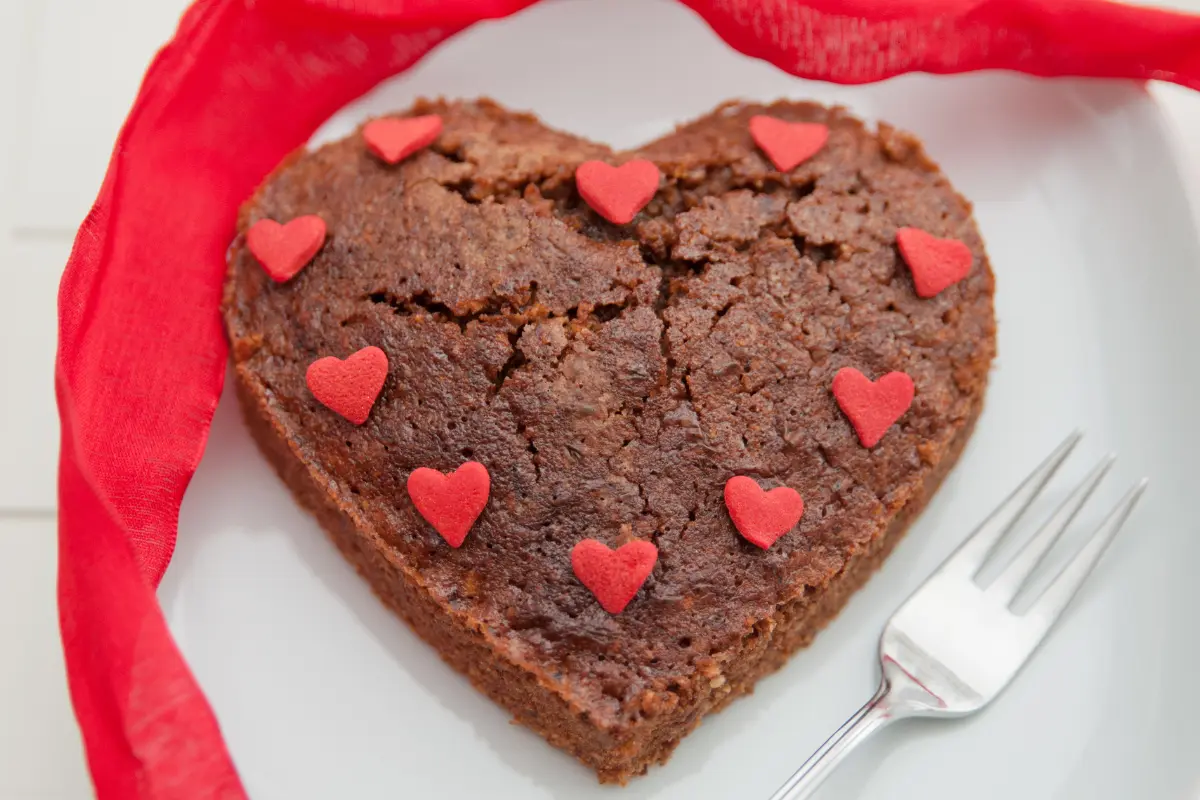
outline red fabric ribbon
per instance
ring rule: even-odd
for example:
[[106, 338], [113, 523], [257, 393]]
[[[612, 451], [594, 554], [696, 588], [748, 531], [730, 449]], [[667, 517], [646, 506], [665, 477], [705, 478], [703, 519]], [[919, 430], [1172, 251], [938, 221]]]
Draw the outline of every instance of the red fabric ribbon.
[[[99, 798], [241, 798], [245, 795], [210, 708], [172, 639], [154, 593], [173, 552], [180, 502], [202, 453], [225, 373], [227, 349], [218, 314], [227, 245], [233, 236], [237, 207], [272, 168], [335, 111], [382, 80], [407, 68], [448, 36], [481, 19], [505, 16], [532, 4], [532, 0], [199, 0], [184, 16], [174, 38], [154, 59], [118, 140], [98, 200], [79, 230], [60, 288], [56, 388], [62, 427], [59, 485], [59, 609], [70, 690]], [[1084, 75], [1168, 80], [1200, 89], [1200, 18], [1091, 0], [684, 0], [734, 48], [802, 77], [849, 83], [874, 81], [909, 71], [947, 73], [1008, 68], [1038, 75]]]

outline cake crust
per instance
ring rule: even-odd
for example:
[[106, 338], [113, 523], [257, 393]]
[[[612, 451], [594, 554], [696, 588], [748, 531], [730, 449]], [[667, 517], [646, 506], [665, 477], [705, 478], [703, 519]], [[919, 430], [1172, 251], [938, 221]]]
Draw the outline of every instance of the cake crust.
[[[368, 155], [358, 135], [287, 159], [242, 209], [223, 304], [241, 403], [254, 437], [284, 481], [381, 597], [449, 662], [521, 721], [595, 770], [602, 780], [622, 782], [665, 759], [688, 731], [809, 642], [887, 555], [957, 459], [980, 412], [995, 344], [992, 273], [970, 210], [913, 138], [883, 125], [873, 132], [841, 110], [806, 103], [730, 104], [634, 152], [618, 153], [484, 101], [418, 103], [406, 115], [441, 114], [445, 128], [435, 145], [392, 167]], [[481, 461], [492, 475], [491, 500], [461, 548], [451, 550], [416, 513], [403, 487], [409, 472], [420, 466], [450, 471], [466, 460]], [[584, 537], [617, 546], [633, 538], [653, 541], [660, 550], [654, 573], [622, 614], [607, 614], [571, 573], [570, 549]], [[303, 383], [306, 365], [327, 354], [342, 357], [370, 344], [387, 352], [390, 373], [365, 425], [355, 426], [315, 402]], [[874, 449], [863, 448], [829, 392], [832, 376], [847, 366], [871, 376], [906, 371], [918, 387], [911, 408]], [[629, 226], [609, 225], [579, 200], [571, 177], [581, 161], [651, 159], [665, 176], [658, 194]], [[799, 525], [764, 551], [739, 537], [724, 508], [721, 490], [731, 475], [751, 475], [765, 488], [787, 485], [802, 493], [807, 508]], [[262, 217], [283, 221], [305, 214], [320, 214], [331, 235], [312, 263], [285, 285], [272, 282], [244, 246], [245, 230]], [[901, 226], [965, 241], [975, 260], [968, 277], [931, 299], [918, 298], [894, 243]], [[829, 142], [815, 157], [782, 175], [758, 152], [746, 128], [753, 114], [829, 125]]]

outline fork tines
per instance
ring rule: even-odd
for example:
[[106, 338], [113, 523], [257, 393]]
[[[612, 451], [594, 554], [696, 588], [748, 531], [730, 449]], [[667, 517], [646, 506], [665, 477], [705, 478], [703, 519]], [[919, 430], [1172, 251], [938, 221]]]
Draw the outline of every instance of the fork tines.
[[[943, 569], [967, 574], [975, 580], [999, 543], [1016, 524], [1039, 495], [1082, 438], [1081, 431], [1075, 431], [983, 522], [975, 532], [944, 565]], [[1068, 496], [984, 591], [1007, 607], [1027, 584], [1030, 576], [1041, 563], [1115, 462], [1115, 454], [1105, 456]], [[1147, 485], [1147, 479], [1142, 479], [1131, 487], [1075, 556], [1066, 564], [1025, 614], [1044, 621], [1047, 626], [1056, 619], [1091, 572], [1133, 509]]]

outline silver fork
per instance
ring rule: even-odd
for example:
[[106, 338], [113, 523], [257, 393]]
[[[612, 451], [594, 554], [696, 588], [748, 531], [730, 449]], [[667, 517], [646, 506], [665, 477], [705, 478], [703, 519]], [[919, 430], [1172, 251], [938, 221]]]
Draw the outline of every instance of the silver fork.
[[1144, 491], [1146, 478], [1134, 485], [1077, 553], [1024, 613], [1015, 613], [1011, 605], [1029, 577], [1112, 466], [1115, 456], [1109, 455], [1098, 464], [985, 589], [976, 582], [979, 573], [1000, 540], [1011, 530], [1080, 440], [1077, 431], [1061, 444], [898, 609], [886, 625], [880, 642], [881, 684], [873, 697], [839, 729], [792, 775], [770, 800], [803, 800], [821, 783], [855, 746], [890, 722], [911, 716], [960, 717], [979, 711], [999, 695], [1029, 659], [1098, 562]]

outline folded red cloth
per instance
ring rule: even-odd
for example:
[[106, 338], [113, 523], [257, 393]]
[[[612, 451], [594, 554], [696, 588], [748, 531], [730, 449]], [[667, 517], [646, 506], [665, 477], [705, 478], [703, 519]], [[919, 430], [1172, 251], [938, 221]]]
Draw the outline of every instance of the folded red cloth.
[[[201, 0], [186, 13], [174, 38], [153, 61], [121, 134], [96, 204], [80, 228], [60, 289], [56, 387], [62, 427], [59, 485], [59, 609], [70, 689], [99, 798], [241, 798], [245, 795], [210, 708], [171, 638], [154, 592], [173, 552], [180, 502], [202, 453], [224, 377], [227, 352], [218, 312], [226, 249], [234, 231], [237, 207], [272, 168], [335, 111], [385, 78], [404, 70], [441, 41], [479, 19], [504, 16], [532, 4], [530, 0]], [[1091, 0], [684, 0], [732, 46], [799, 76], [846, 83], [875, 81], [908, 71], [945, 73], [1008, 68], [1038, 75], [1082, 75], [1169, 80], [1200, 89], [1200, 18]]]

